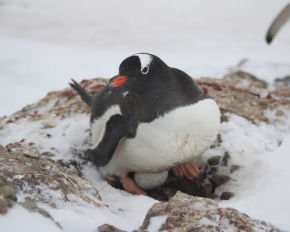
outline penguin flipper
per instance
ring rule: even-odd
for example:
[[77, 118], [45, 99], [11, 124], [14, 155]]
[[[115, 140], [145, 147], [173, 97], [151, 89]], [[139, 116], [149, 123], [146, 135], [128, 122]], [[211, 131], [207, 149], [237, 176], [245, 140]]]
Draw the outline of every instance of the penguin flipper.
[[92, 97], [78, 84], [75, 80], [71, 79], [73, 83], [69, 83], [69, 85], [73, 88], [79, 93], [81, 97], [88, 106], [91, 107], [92, 99]]
[[130, 135], [130, 127], [126, 122], [124, 117], [118, 114], [111, 116], [109, 120], [107, 121], [105, 131], [102, 139], [99, 143], [96, 148], [87, 150], [90, 160], [98, 167], [102, 167], [108, 164], [112, 157], [120, 141], [124, 138]]

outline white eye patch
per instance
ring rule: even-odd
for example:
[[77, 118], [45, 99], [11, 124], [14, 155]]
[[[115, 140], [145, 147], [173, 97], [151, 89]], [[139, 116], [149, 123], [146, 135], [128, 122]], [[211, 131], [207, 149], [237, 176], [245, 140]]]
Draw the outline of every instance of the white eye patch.
[[147, 54], [137, 54], [134, 56], [138, 56], [140, 60], [141, 66], [141, 71], [143, 74], [147, 74], [149, 72], [149, 68], [151, 61], [152, 63], [153, 57], [151, 55]]

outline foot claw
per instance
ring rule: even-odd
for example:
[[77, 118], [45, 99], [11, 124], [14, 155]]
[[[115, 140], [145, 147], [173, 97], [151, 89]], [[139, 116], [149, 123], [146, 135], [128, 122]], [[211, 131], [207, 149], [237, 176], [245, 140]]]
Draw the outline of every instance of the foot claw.
[[182, 177], [184, 176], [188, 179], [193, 180], [200, 175], [200, 171], [196, 165], [192, 162], [190, 162], [178, 167], [175, 167], [171, 169], [174, 175], [178, 177]]

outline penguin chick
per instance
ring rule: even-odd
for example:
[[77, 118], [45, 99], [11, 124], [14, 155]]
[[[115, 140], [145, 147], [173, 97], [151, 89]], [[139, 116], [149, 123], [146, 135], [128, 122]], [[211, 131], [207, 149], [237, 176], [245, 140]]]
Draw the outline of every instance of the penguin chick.
[[170, 170], [178, 177], [185, 177], [192, 180], [201, 173], [192, 161], [197, 158], [208, 149], [216, 137], [220, 123], [220, 111], [216, 103], [210, 96], [203, 93], [191, 77], [179, 69], [168, 67], [161, 59], [154, 55], [145, 53], [139, 53], [125, 59], [119, 66], [119, 74], [109, 80], [109, 84], [96, 94], [93, 99], [73, 80], [74, 84], [70, 84], [75, 90], [79, 92], [82, 98], [91, 108], [91, 127], [93, 147], [87, 151], [91, 160], [97, 167], [100, 173], [105, 177], [109, 175], [116, 175], [126, 191], [146, 195], [127, 174], [131, 172], [140, 173], [159, 173]]

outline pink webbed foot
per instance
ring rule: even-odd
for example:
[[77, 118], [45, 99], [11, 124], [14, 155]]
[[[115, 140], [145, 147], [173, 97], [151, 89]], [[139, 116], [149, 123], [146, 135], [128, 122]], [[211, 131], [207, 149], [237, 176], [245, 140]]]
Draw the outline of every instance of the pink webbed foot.
[[135, 194], [148, 196], [147, 195], [147, 193], [138, 187], [136, 184], [130, 177], [127, 176], [123, 178], [119, 178], [120, 181], [125, 191]]
[[184, 165], [172, 168], [171, 170], [175, 176], [183, 178], [183, 177], [187, 177], [185, 178], [192, 180], [200, 175], [200, 171], [196, 165], [192, 162], [191, 162], [184, 164]]

